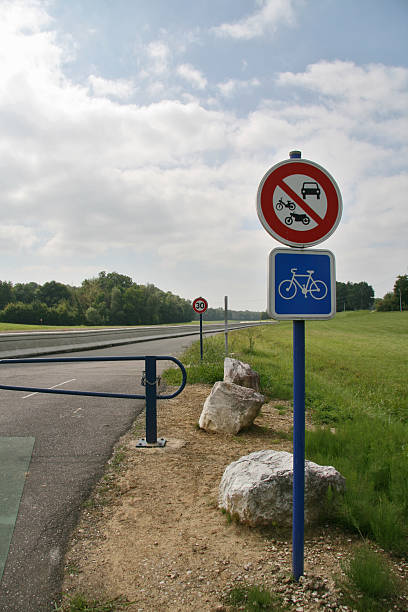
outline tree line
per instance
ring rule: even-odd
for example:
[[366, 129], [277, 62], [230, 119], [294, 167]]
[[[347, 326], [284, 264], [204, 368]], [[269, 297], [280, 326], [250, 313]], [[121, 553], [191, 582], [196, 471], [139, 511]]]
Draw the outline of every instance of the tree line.
[[385, 294], [383, 298], [374, 298], [374, 291], [372, 287], [365, 282], [355, 283], [344, 283], [336, 282], [336, 302], [337, 312], [345, 310], [353, 310], [370, 309], [374, 307], [378, 311], [387, 311], [408, 310], [408, 275], [398, 275], [394, 285], [393, 290]]
[[[189, 322], [198, 318], [192, 307], [191, 302], [172, 293], [163, 291], [152, 284], [140, 285], [134, 282], [130, 277], [115, 272], [107, 273], [103, 271], [96, 277], [84, 280], [80, 287], [71, 286], [52, 280], [41, 285], [34, 282], [13, 284], [9, 281], [0, 281], [0, 321], [14, 323], [56, 325], [147, 325]], [[259, 320], [262, 313], [246, 311], [227, 311], [231, 319]], [[222, 308], [217, 309], [209, 308], [204, 317], [208, 320], [223, 320], [224, 312]]]
[[[247, 321], [258, 321], [262, 319], [267, 319], [269, 318], [266, 312], [262, 312], [245, 310], [236, 310], [238, 311], [228, 309], [228, 320]], [[220, 307], [218, 308], [208, 308], [204, 315], [205, 319], [211, 321], [223, 321], [225, 317], [225, 310]], [[199, 320], [199, 315], [195, 312], [194, 320]]]
[[408, 310], [408, 275], [398, 275], [394, 285], [393, 291], [386, 293], [384, 297], [381, 299], [376, 300], [376, 309], [380, 311], [387, 311]]
[[374, 302], [374, 291], [372, 287], [365, 282], [354, 283], [350, 282], [345, 283], [341, 282], [336, 282], [336, 312], [358, 310], [368, 310], [373, 308]]
[[[146, 325], [189, 322], [198, 319], [199, 315], [194, 312], [191, 302], [172, 293], [163, 291], [152, 284], [142, 285], [135, 283], [130, 277], [114, 272], [108, 273], [102, 270], [97, 277], [84, 280], [80, 287], [71, 286], [53, 280], [42, 285], [33, 282], [13, 284], [9, 281], [0, 281], [0, 321], [15, 323], [52, 325]], [[336, 282], [336, 311], [372, 309], [375, 303], [376, 310], [391, 310], [408, 309], [408, 275], [397, 276], [393, 291], [388, 293], [381, 299], [374, 300], [374, 289], [365, 282], [353, 283]], [[257, 320], [269, 318], [266, 312], [243, 310], [228, 310], [228, 319], [233, 320]], [[204, 316], [206, 321], [224, 320], [224, 308], [209, 308]]]
[[115, 272], [107, 273], [103, 271], [97, 277], [84, 280], [80, 287], [66, 285], [53, 280], [42, 285], [33, 282], [12, 284], [6, 281], [0, 281], [0, 320], [15, 323], [58, 325], [131, 325], [187, 322], [191, 320], [193, 312], [190, 302], [170, 292], [164, 292], [152, 284], [142, 285], [137, 284], [129, 277]]

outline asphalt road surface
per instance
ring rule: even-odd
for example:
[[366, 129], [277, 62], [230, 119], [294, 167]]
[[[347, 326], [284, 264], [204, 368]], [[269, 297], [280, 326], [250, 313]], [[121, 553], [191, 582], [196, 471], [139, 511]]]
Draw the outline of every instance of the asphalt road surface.
[[[64, 554], [70, 534], [77, 521], [82, 503], [101, 476], [114, 444], [130, 427], [136, 415], [144, 409], [144, 400], [81, 397], [0, 390], [0, 437], [22, 441], [26, 440], [31, 452], [30, 441], [35, 442], [1, 583], [0, 596], [0, 612], [51, 612], [61, 592]], [[49, 387], [58, 386], [62, 389], [144, 394], [140, 383], [144, 361], [129, 362], [0, 365], [0, 384], [22, 386]], [[71, 356], [154, 355], [176, 356], [197, 338], [189, 337], [155, 341], [93, 351], [75, 352]], [[158, 362], [158, 372], [169, 365], [164, 362]]]

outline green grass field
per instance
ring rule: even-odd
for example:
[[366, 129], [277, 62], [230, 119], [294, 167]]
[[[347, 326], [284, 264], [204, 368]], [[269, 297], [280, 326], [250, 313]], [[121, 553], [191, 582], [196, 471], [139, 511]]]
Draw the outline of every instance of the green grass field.
[[[317, 430], [307, 433], [306, 446], [306, 458], [327, 465], [334, 465], [347, 479], [347, 491], [345, 497], [336, 504], [327, 503], [330, 520], [373, 540], [394, 553], [408, 557], [408, 312], [374, 312], [363, 311], [341, 313], [329, 321], [306, 322], [306, 409], [312, 416]], [[269, 398], [292, 400], [293, 371], [292, 322], [280, 322], [279, 324], [232, 332], [230, 336], [229, 350], [238, 358], [251, 364], [260, 374], [263, 391]], [[204, 361], [200, 362], [198, 342], [181, 357], [187, 367], [189, 382], [213, 382], [223, 379], [224, 338], [221, 336], [204, 340]], [[177, 375], [170, 373], [170, 380]]]
[[[407, 383], [408, 361], [408, 312], [393, 312], [381, 313], [364, 311], [340, 313], [333, 320], [306, 322], [306, 401], [316, 420], [325, 423], [335, 423], [362, 413], [366, 413], [408, 421], [408, 387]], [[266, 384], [272, 395], [284, 393], [289, 398], [292, 392], [292, 324], [284, 322], [266, 331], [257, 349], [263, 352], [261, 361], [278, 373]]]
[[56, 326], [40, 325], [18, 324], [12, 323], [0, 322], [0, 332], [15, 332], [38, 331], [49, 331], [51, 330], [60, 331], [80, 329], [92, 329], [99, 328], [101, 327], [79, 326]]

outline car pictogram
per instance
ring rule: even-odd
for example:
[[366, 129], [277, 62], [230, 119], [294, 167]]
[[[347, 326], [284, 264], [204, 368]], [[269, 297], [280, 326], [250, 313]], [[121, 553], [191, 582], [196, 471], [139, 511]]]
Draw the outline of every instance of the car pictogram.
[[306, 199], [306, 195], [316, 195], [317, 199], [320, 199], [320, 195], [321, 191], [319, 185], [315, 182], [303, 182], [302, 188], [301, 189], [301, 193], [304, 200]]

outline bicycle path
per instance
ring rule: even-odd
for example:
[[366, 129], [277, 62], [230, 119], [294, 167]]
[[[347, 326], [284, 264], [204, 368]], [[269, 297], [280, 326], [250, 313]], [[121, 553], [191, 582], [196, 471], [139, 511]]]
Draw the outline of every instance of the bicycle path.
[[0, 437], [0, 463], [1, 467], [0, 476], [0, 582], [2, 577], [12, 537], [22, 495], [27, 473], [28, 472], [35, 441], [35, 437], [29, 436], [27, 437]]

